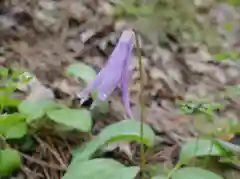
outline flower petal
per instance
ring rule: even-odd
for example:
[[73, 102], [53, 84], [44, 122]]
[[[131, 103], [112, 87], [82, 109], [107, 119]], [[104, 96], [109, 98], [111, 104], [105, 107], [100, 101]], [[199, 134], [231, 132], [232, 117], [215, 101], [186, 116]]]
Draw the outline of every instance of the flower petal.
[[82, 98], [81, 99], [81, 104], [86, 100], [87, 100], [90, 93], [96, 88], [98, 93], [97, 98], [93, 103], [94, 105], [96, 104], [98, 100], [106, 100], [107, 98], [119, 84], [120, 84], [122, 91], [123, 98], [123, 102], [126, 108], [128, 114], [132, 117], [130, 108], [128, 90], [128, 70], [131, 58], [133, 46], [134, 36], [134, 32], [131, 30], [128, 30], [124, 31], [119, 39], [117, 44], [113, 51], [104, 67], [99, 73], [96, 78], [88, 87], [78, 94], [78, 97]]
[[129, 68], [128, 68], [131, 62], [132, 53], [132, 49], [129, 49], [129, 53], [128, 51], [125, 61], [125, 64], [123, 65], [125, 65], [122, 75], [120, 84], [122, 92], [122, 100], [128, 115], [132, 120], [133, 118], [133, 117], [130, 106], [129, 92], [128, 90], [129, 80], [132, 75], [131, 76], [132, 72]]
[[131, 112], [130, 103], [128, 88], [128, 82], [127, 78], [129, 77], [127, 77], [129, 73], [124, 73], [122, 77], [121, 85], [122, 93], [122, 97], [123, 103], [128, 115], [131, 119], [133, 119], [132, 110]]

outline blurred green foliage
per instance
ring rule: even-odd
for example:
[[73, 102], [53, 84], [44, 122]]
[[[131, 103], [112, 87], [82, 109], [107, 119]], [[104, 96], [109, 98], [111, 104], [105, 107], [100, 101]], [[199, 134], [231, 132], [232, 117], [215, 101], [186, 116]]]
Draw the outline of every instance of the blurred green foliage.
[[[205, 44], [213, 50], [219, 50], [220, 44], [215, 28], [207, 16], [207, 9], [203, 10], [199, 10], [194, 4], [192, 0], [149, 0], [142, 1], [144, 0], [117, 0], [116, 16], [119, 18], [124, 18], [129, 20], [136, 29], [148, 37], [149, 40], [156, 44], [169, 42], [168, 41], [167, 35], [171, 35], [184, 45], [190, 45], [188, 44], [198, 43]], [[197, 21], [197, 16], [201, 15], [202, 22]]]
[[240, 5], [240, 0], [217, 0], [220, 2], [226, 2], [233, 5]]

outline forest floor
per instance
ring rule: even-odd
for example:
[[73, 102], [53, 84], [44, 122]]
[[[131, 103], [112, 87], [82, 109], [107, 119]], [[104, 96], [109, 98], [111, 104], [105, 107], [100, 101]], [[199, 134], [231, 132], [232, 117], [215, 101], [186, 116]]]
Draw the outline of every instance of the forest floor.
[[[123, 19], [115, 19], [113, 13], [113, 4], [106, 0], [88, 0], [84, 1], [64, 0], [59, 1], [47, 0], [40, 1], [32, 0], [7, 1], [1, 0], [0, 5], [0, 65], [7, 67], [18, 67], [34, 74], [41, 83], [42, 87], [30, 86], [29, 90], [23, 90], [20, 95], [22, 99], [37, 99], [48, 98], [46, 88], [52, 92], [55, 98], [72, 107], [76, 107], [74, 101], [76, 94], [84, 88], [81, 82], [71, 77], [65, 75], [64, 71], [68, 65], [79, 61], [88, 64], [98, 72], [104, 65], [116, 43], [121, 31], [127, 28], [131, 28], [131, 24]], [[225, 107], [215, 111], [218, 120], [224, 125], [227, 120], [237, 121], [240, 116], [240, 96], [232, 96], [224, 93], [225, 87], [240, 84], [240, 67], [238, 61], [230, 59], [222, 61], [216, 60], [214, 55], [210, 54], [206, 46], [194, 43], [186, 47], [179, 42], [170, 39], [166, 45], [155, 45], [142, 34], [141, 45], [144, 69], [144, 91], [146, 123], [152, 127], [157, 137], [157, 143], [151, 156], [147, 156], [147, 163], [173, 163], [178, 154], [178, 150], [182, 143], [198, 134], [194, 119], [201, 116], [195, 111], [198, 107], [185, 104], [179, 107], [179, 101], [190, 101], [196, 104], [222, 103]], [[24, 164], [21, 168], [21, 172], [11, 177], [19, 179], [23, 178], [36, 179], [59, 179], [68, 165], [71, 158], [70, 148], [86, 137], [81, 134], [74, 134], [66, 140], [48, 131], [42, 131], [32, 135], [37, 144], [33, 153], [22, 153]], [[125, 115], [124, 108], [121, 103], [121, 98], [117, 92], [110, 99], [111, 111], [103, 115], [94, 116], [94, 124], [91, 133], [96, 134], [107, 125], [123, 119]], [[137, 165], [139, 159], [138, 145], [134, 144], [130, 147], [123, 143], [116, 149], [108, 149], [106, 156]], [[135, 118], [139, 120], [139, 107], [138, 97], [140, 88], [137, 58], [134, 54], [132, 67], [134, 72], [130, 84], [131, 107]], [[220, 24], [237, 14], [230, 5], [222, 6], [218, 5], [212, 7], [211, 12], [215, 13], [216, 21]], [[224, 42], [229, 48], [240, 49], [240, 36], [235, 33], [225, 37]], [[209, 124], [205, 122], [203, 128]]]

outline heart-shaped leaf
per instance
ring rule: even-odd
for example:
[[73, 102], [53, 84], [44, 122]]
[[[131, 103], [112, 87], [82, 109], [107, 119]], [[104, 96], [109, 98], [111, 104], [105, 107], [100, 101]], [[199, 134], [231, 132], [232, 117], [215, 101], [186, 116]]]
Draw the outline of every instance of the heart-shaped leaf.
[[70, 165], [66, 173], [63, 177], [62, 179], [101, 179], [99, 178], [106, 179], [113, 179], [111, 178], [118, 179], [134, 179], [137, 174], [139, 170], [139, 167], [126, 167], [118, 162], [111, 159], [93, 159], [95, 160], [91, 160], [77, 163], [74, 165]]
[[68, 126], [83, 132], [88, 132], [91, 130], [92, 122], [91, 114], [88, 110], [84, 109], [76, 109], [62, 108], [64, 109], [60, 109], [49, 111], [47, 113], [48, 117], [55, 122], [61, 124]]

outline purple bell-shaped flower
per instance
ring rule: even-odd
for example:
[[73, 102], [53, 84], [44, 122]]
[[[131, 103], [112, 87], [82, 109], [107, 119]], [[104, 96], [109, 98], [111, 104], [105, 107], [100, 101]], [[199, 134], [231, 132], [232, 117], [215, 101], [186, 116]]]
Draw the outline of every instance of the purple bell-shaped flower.
[[122, 100], [128, 115], [131, 118], [133, 118], [132, 113], [130, 107], [130, 103], [128, 89], [129, 78], [131, 74], [130, 67], [135, 36], [134, 32], [131, 30], [126, 30], [122, 32], [117, 44], [109, 58], [106, 64], [103, 68], [98, 74], [95, 80], [81, 92], [77, 96], [81, 98], [81, 104], [88, 99], [89, 94], [94, 90], [97, 90], [97, 96], [95, 100], [92, 105], [92, 108], [96, 104], [98, 100], [104, 101], [112, 93], [115, 88], [120, 87], [122, 94]]

